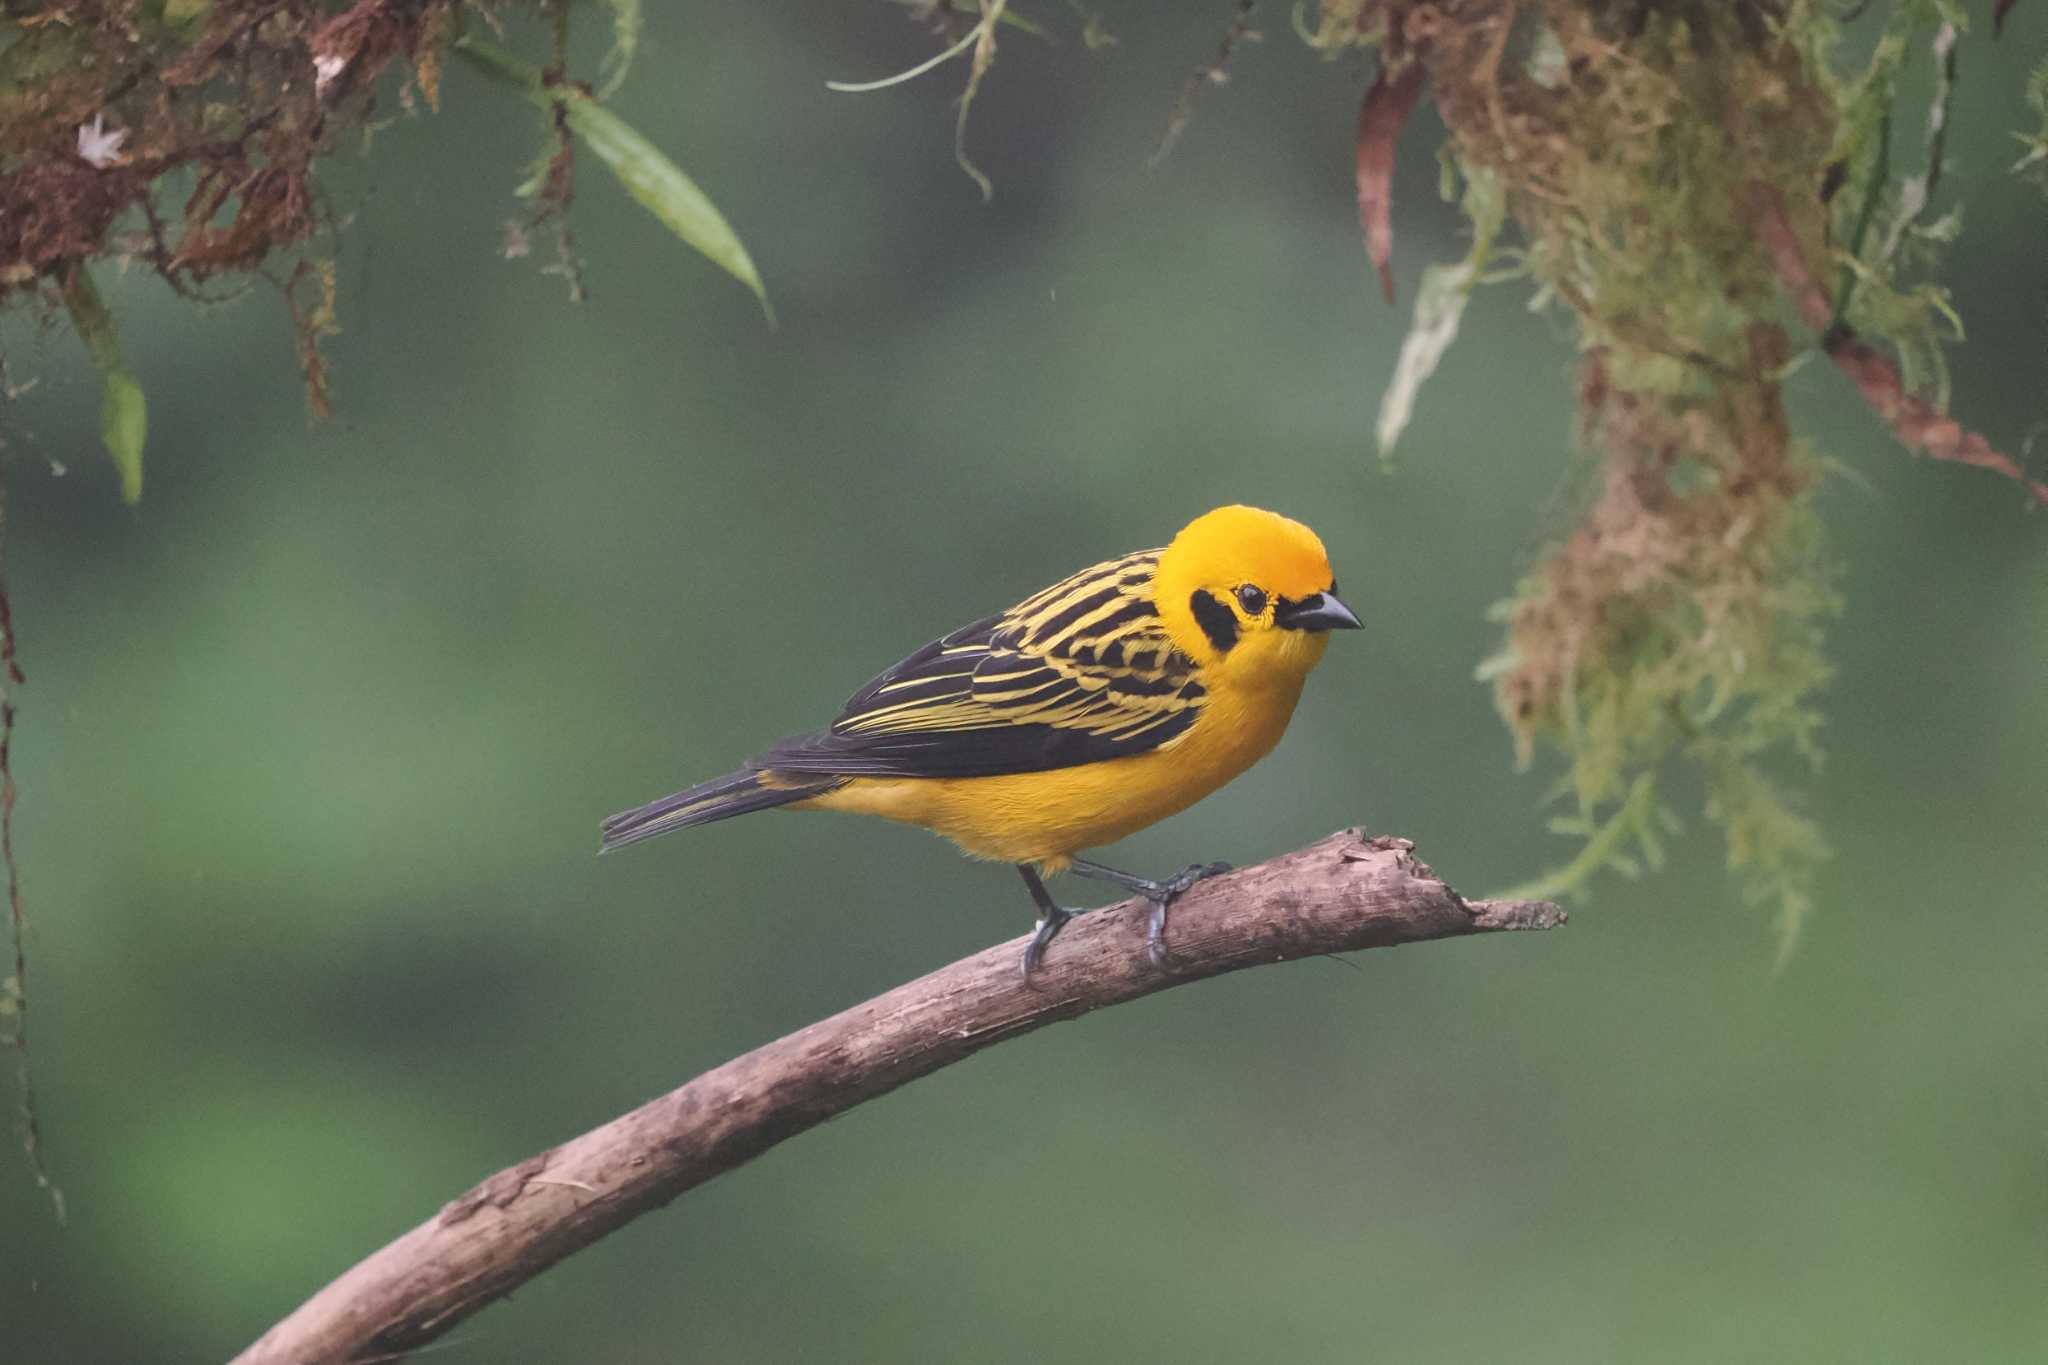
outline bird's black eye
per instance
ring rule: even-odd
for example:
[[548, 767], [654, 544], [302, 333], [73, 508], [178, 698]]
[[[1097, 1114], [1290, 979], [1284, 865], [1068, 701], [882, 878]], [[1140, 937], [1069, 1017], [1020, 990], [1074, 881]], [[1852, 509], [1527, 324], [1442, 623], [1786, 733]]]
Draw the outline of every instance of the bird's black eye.
[[1244, 612], [1249, 616], [1257, 616], [1263, 613], [1267, 602], [1267, 594], [1256, 585], [1246, 584], [1236, 588], [1236, 597]]

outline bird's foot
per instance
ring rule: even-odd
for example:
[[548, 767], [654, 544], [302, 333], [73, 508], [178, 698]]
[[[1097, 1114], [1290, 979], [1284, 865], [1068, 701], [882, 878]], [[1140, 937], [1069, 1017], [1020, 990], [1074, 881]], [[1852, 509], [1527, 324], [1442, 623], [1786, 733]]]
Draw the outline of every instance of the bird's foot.
[[1222, 860], [1203, 864], [1193, 864], [1174, 876], [1154, 884], [1169, 898], [1183, 893], [1201, 880], [1227, 873], [1233, 870], [1233, 865]]
[[1044, 907], [1035, 932], [1023, 953], [1022, 962], [1022, 973], [1027, 982], [1041, 960], [1048, 945], [1070, 919], [1074, 918], [1074, 912], [1058, 906]]
[[1194, 864], [1170, 878], [1152, 883], [1151, 889], [1139, 890], [1153, 906], [1147, 922], [1146, 946], [1148, 958], [1155, 967], [1162, 970], [1171, 970], [1171, 957], [1164, 938], [1170, 902], [1202, 880], [1232, 871], [1232, 864], [1218, 861], [1205, 864]]
[[1036, 929], [1022, 956], [1022, 975], [1027, 986], [1049, 943], [1076, 913], [1053, 901], [1042, 880], [1030, 865], [1019, 864], [1018, 869], [1040, 914]]
[[1143, 878], [1080, 859], [1075, 859], [1070, 867], [1075, 873], [1106, 881], [1143, 897], [1151, 903], [1151, 912], [1147, 920], [1146, 944], [1147, 956], [1154, 966], [1162, 970], [1170, 970], [1171, 957], [1164, 940], [1170, 903], [1201, 880], [1232, 871], [1228, 862], [1193, 864], [1174, 876], [1161, 880]]

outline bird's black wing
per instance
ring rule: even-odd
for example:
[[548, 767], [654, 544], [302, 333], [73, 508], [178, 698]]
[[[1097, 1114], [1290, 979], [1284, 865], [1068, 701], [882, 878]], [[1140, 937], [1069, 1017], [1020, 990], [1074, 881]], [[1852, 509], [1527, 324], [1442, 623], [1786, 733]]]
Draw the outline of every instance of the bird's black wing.
[[828, 731], [787, 739], [754, 761], [757, 767], [795, 774], [916, 777], [971, 777], [1043, 771], [1140, 753], [1170, 745], [1192, 726], [1206, 698], [1194, 664], [1167, 638], [1152, 602], [1151, 587], [1158, 551], [1147, 551], [1091, 567], [996, 616], [983, 619], [932, 642], [880, 675], [854, 695]]

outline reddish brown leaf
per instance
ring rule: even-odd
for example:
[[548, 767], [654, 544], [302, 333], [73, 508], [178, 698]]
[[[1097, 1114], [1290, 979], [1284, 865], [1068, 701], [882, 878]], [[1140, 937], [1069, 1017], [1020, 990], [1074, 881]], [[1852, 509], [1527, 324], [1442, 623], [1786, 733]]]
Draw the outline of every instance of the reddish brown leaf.
[[1820, 343], [1832, 361], [1851, 379], [1867, 403], [1893, 430], [1900, 442], [1938, 459], [1990, 470], [2021, 483], [2041, 505], [2048, 506], [2048, 483], [2030, 479], [2016, 462], [1927, 400], [1907, 392], [1897, 364], [1841, 324], [1830, 327], [1833, 309], [1826, 290], [1811, 268], [1780, 194], [1772, 187], [1757, 182], [1750, 189], [1760, 239], [1770, 255], [1781, 285], [1809, 327], [1827, 330]]
[[1996, 0], [1993, 10], [1993, 16], [1994, 36], [2002, 36], [2002, 28], [2008, 13], [2014, 4], [2016, 0]]
[[1356, 142], [1356, 182], [1359, 219], [1368, 254], [1376, 270], [1386, 302], [1393, 303], [1394, 293], [1390, 264], [1392, 244], [1391, 195], [1397, 138], [1420, 94], [1425, 75], [1421, 61], [1410, 59], [1391, 72], [1383, 64], [1361, 105]]

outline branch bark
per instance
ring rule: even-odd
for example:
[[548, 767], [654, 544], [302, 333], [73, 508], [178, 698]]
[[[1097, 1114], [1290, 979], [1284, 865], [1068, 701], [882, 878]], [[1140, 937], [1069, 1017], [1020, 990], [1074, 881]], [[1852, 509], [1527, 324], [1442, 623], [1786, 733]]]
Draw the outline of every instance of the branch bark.
[[1175, 902], [1168, 935], [1173, 957], [1169, 971], [1152, 967], [1142, 946], [1147, 907], [1134, 900], [1078, 918], [1063, 931], [1028, 984], [1019, 973], [1022, 938], [987, 949], [726, 1063], [602, 1126], [495, 1174], [336, 1279], [242, 1353], [234, 1365], [388, 1361], [420, 1346], [580, 1248], [799, 1132], [1000, 1041], [1092, 1010], [1237, 969], [1311, 956], [1503, 930], [1552, 928], [1566, 920], [1563, 911], [1544, 901], [1465, 901], [1415, 858], [1409, 841], [1347, 830], [1260, 865], [1202, 882]]

